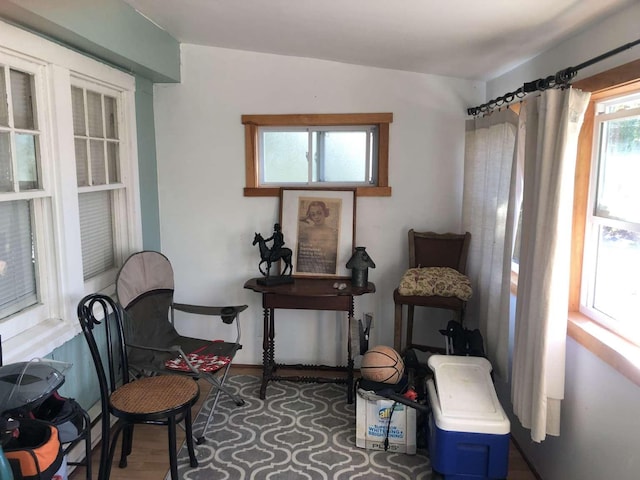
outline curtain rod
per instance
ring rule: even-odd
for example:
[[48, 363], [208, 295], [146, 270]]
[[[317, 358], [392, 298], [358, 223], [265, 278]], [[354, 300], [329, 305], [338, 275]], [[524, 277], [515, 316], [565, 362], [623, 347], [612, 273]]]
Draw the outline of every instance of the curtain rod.
[[513, 102], [516, 98], [520, 99], [525, 97], [528, 94], [537, 91], [543, 91], [552, 88], [568, 86], [570, 81], [575, 77], [578, 71], [635, 46], [640, 44], [640, 38], [638, 40], [628, 43], [584, 62], [574, 67], [569, 67], [559, 71], [554, 75], [524, 83], [523, 86], [512, 92], [509, 92], [486, 103], [478, 106], [466, 109], [469, 116], [476, 116], [482, 113], [488, 113], [497, 107]]

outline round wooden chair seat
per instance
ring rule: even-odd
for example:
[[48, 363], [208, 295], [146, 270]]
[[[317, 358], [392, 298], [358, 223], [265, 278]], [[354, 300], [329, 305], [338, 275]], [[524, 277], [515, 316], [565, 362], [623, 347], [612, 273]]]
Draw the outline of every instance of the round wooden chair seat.
[[174, 375], [162, 375], [139, 379], [121, 386], [110, 397], [110, 403], [116, 416], [119, 412], [124, 415], [142, 415], [147, 416], [155, 414], [162, 416], [171, 411], [189, 407], [195, 403], [199, 395], [199, 387], [196, 381], [189, 377]]

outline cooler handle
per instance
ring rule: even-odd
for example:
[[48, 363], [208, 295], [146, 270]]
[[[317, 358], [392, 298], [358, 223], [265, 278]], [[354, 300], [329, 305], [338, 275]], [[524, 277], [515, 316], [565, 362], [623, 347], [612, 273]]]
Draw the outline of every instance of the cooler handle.
[[429, 379], [427, 382], [428, 398], [429, 398], [434, 418], [438, 420], [442, 417], [442, 411], [438, 396], [433, 379]]

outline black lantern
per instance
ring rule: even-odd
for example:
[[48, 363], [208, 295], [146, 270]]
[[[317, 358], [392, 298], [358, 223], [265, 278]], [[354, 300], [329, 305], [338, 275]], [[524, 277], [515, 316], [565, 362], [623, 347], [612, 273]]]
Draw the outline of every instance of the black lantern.
[[360, 247], [355, 247], [355, 251], [347, 263], [345, 268], [352, 269], [352, 287], [367, 287], [368, 283], [368, 268], [375, 268], [375, 264], [366, 251], [366, 247], [358, 246]]

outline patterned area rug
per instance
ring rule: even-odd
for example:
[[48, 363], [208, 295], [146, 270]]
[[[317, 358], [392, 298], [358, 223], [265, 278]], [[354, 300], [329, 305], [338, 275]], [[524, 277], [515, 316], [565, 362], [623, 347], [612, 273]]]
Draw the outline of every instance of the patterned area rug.
[[[206, 443], [195, 446], [200, 467], [193, 469], [189, 466], [186, 445], [179, 451], [179, 477], [184, 480], [348, 480], [356, 479], [378, 480], [431, 480], [438, 477], [432, 476], [430, 463], [425, 451], [419, 449], [416, 455], [411, 455], [361, 449], [355, 446], [356, 435], [355, 404], [347, 405], [344, 385], [328, 384], [308, 384], [285, 382], [269, 382], [266, 400], [259, 400], [260, 379], [256, 376], [237, 375], [227, 378], [227, 385], [235, 389], [247, 403], [240, 408], [223, 394], [218, 404], [216, 413], [206, 433]], [[205, 402], [194, 423], [194, 432], [201, 432], [214, 398], [212, 394]]]

